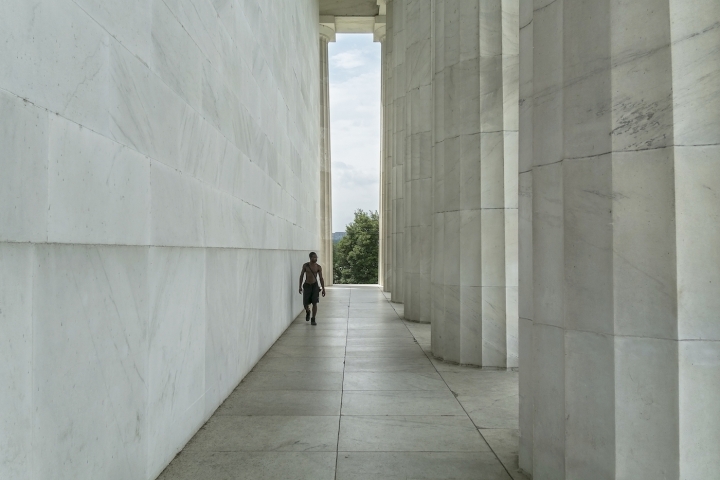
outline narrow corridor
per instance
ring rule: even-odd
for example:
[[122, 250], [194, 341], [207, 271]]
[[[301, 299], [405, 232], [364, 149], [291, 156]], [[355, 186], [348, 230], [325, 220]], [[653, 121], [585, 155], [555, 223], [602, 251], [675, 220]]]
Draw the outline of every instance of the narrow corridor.
[[430, 326], [402, 321], [402, 305], [391, 304], [378, 287], [371, 286], [329, 287], [327, 297], [320, 302], [316, 328], [305, 322], [304, 314], [297, 318], [235, 390], [160, 476], [161, 480], [340, 479], [452, 479], [515, 480], [526, 479], [517, 470], [518, 401], [517, 372], [491, 371], [448, 364], [433, 359], [430, 353]]

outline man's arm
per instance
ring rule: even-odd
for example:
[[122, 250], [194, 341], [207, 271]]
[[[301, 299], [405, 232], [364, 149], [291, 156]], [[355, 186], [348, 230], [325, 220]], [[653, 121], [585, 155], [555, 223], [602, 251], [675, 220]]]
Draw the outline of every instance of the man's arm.
[[305, 266], [303, 265], [299, 279], [299, 291], [302, 295], [302, 289], [303, 281], [305, 274]]
[[322, 271], [322, 267], [319, 266], [318, 275], [319, 273], [319, 279], [322, 290], [322, 295], [325, 296], [324, 277], [323, 279]]

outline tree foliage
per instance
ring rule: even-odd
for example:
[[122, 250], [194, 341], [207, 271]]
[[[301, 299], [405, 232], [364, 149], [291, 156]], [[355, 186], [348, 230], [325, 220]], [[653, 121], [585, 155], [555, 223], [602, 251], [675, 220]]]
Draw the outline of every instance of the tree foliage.
[[334, 247], [334, 261], [333, 276], [335, 284], [378, 284], [379, 221], [379, 216], [377, 212], [366, 212], [358, 209], [355, 213], [354, 221], [346, 226], [346, 234]]

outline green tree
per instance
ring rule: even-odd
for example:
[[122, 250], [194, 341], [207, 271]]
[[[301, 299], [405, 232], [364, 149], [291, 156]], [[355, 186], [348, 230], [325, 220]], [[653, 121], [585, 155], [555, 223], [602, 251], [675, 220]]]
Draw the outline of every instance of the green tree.
[[376, 284], [378, 279], [379, 231], [379, 216], [377, 212], [366, 212], [358, 209], [355, 213], [354, 221], [346, 226], [346, 234], [334, 247], [334, 261], [333, 276], [335, 284]]

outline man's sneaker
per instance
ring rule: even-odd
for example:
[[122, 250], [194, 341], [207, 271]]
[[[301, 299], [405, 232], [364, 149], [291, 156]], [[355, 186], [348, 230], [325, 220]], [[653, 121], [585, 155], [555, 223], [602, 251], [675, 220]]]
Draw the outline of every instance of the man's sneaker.
[[315, 322], [315, 318], [312, 318], [311, 325], [317, 325], [316, 320]]
[[310, 311], [308, 310], [306, 310], [306, 321], [309, 321], [310, 319]]

